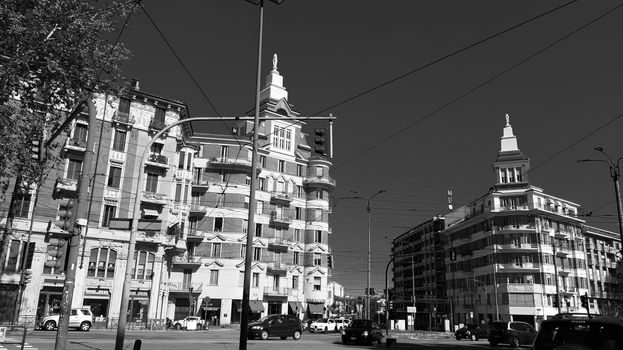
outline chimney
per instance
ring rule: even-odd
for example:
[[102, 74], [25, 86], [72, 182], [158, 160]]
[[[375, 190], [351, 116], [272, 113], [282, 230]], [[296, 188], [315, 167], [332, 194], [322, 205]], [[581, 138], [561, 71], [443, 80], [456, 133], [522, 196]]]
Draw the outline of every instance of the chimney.
[[139, 81], [140, 80], [135, 79], [131, 79], [131, 84], [130, 88], [134, 90], [140, 90]]

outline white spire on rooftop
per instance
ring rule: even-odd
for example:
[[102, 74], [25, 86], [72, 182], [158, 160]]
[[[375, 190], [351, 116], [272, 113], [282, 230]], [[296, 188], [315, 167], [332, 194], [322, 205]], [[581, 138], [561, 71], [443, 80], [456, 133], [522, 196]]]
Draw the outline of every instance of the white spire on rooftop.
[[505, 117], [506, 121], [506, 124], [503, 130], [503, 135], [501, 139], [501, 145], [500, 152], [519, 151], [517, 140], [516, 136], [513, 134], [513, 130], [510, 124], [510, 117], [507, 113]]

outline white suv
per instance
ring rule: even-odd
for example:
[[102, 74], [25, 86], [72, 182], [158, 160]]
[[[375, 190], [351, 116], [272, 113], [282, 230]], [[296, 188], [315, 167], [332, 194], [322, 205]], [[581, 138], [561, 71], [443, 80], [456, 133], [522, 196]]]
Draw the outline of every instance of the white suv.
[[340, 332], [344, 329], [345, 329], [350, 325], [350, 321], [349, 319], [341, 318], [336, 318], [334, 319], [335, 323], [335, 330], [336, 332]]
[[337, 329], [335, 320], [332, 318], [326, 319], [328, 318], [320, 318], [311, 323], [309, 331], [312, 332], [312, 333], [316, 331], [325, 333], [328, 332], [335, 332]]
[[[83, 331], [89, 331], [93, 323], [93, 315], [89, 309], [71, 309], [69, 320], [69, 327], [77, 329]], [[52, 331], [58, 327], [59, 319], [59, 314], [54, 314], [42, 318], [38, 324], [40, 328], [50, 331]]]

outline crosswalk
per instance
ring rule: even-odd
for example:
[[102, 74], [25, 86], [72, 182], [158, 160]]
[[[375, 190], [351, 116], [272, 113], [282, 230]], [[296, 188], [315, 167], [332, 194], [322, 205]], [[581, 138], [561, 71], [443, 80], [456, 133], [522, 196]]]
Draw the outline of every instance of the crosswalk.
[[0, 344], [0, 350], [19, 350], [23, 349], [34, 350], [38, 350], [38, 348], [31, 345], [26, 342], [25, 342], [22, 348], [21, 343], [15, 343], [11, 344], [3, 343]]

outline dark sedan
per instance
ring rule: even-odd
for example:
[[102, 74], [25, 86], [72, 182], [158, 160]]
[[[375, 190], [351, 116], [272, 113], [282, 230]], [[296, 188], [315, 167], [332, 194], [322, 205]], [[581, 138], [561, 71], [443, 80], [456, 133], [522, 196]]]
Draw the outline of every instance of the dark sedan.
[[466, 339], [470, 339], [476, 341], [480, 339], [487, 339], [488, 333], [488, 327], [483, 324], [468, 324], [463, 327], [459, 329], [455, 332], [455, 337], [457, 340]]
[[380, 345], [382, 342], [382, 332], [377, 323], [369, 319], [354, 319], [347, 328], [343, 329], [342, 334], [342, 342], [345, 344], [353, 342], [371, 345], [375, 340]]

